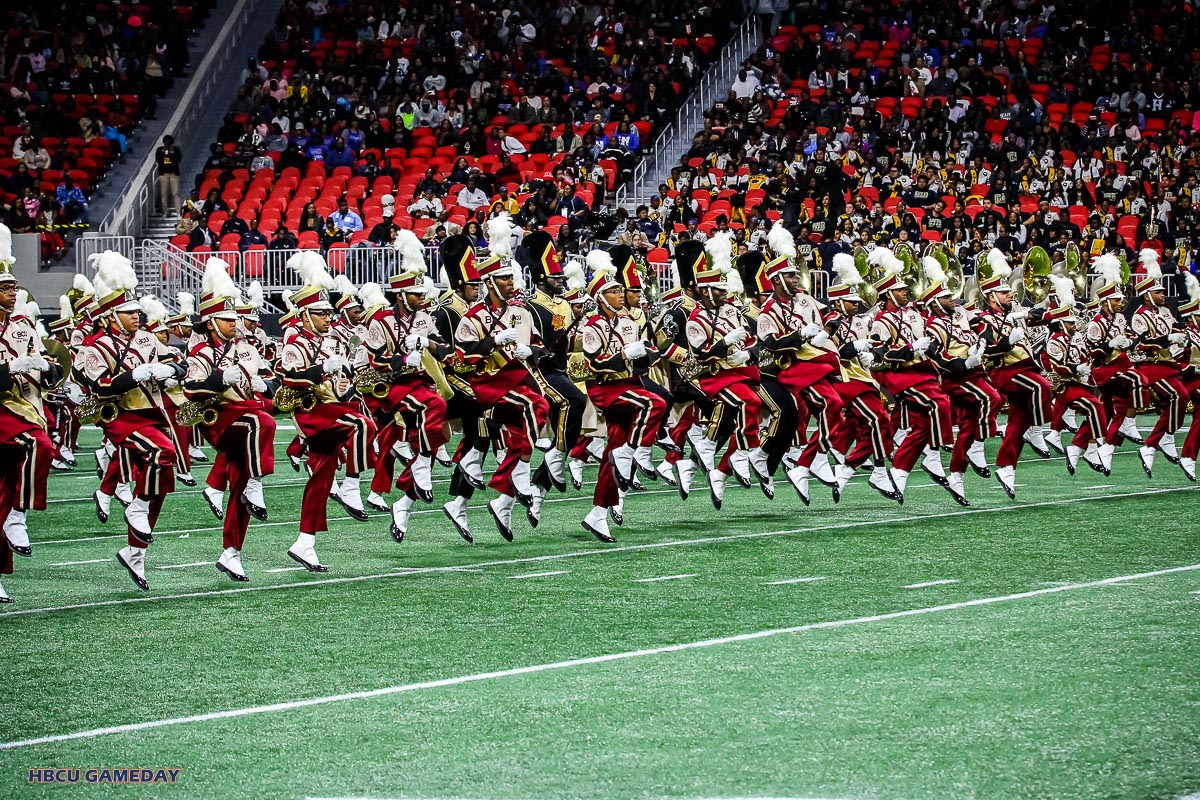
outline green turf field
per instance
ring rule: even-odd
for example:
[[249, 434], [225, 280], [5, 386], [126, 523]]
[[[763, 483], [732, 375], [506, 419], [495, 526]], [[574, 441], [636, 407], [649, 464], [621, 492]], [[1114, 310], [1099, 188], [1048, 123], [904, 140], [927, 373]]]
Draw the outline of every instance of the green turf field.
[[[439, 469], [439, 501], [414, 515], [404, 544], [391, 541], [386, 513], [358, 524], [331, 504], [332, 531], [317, 538], [327, 575], [300, 572], [284, 552], [295, 538], [302, 481], [285, 463], [266, 484], [272, 522], [252, 524], [243, 561], [253, 583], [235, 585], [211, 566], [221, 550], [219, 528], [195, 488], [169, 498], [147, 562], [151, 593], [138, 592], [113, 557], [124, 538], [118, 517], [100, 526], [89, 497], [96, 484], [89, 447], [82, 446], [76, 473], [52, 475], [50, 511], [30, 517], [35, 553], [3, 581], [18, 603], [0, 610], [0, 798], [30, 796], [267, 798], [348, 797], [500, 800], [574, 798], [835, 798], [871, 800], [930, 798], [1179, 798], [1200, 790], [1200, 494], [1162, 457], [1148, 481], [1127, 444], [1108, 479], [1085, 468], [1069, 479], [1061, 459], [1039, 461], [1026, 449], [1014, 507], [995, 482], [967, 476], [971, 509], [960, 509], [941, 488], [914, 474], [903, 508], [882, 500], [857, 477], [837, 507], [814, 481], [812, 507], [805, 508], [782, 479], [775, 503], [731, 484], [722, 512], [713, 511], [703, 485], [686, 504], [658, 483], [629, 498], [616, 545], [601, 545], [578, 526], [590, 505], [590, 489], [553, 496], [536, 532], [515, 514], [516, 542], [501, 541], [477, 494], [471, 516], [477, 543], [464, 544], [440, 513], [446, 473]], [[30, 787], [29, 768], [180, 768], [174, 787]]]

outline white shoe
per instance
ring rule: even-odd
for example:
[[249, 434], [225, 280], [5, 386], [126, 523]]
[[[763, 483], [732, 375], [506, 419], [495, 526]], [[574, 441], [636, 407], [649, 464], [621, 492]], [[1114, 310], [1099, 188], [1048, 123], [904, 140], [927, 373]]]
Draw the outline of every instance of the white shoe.
[[532, 528], [537, 528], [540, 521], [542, 510], [545, 500], [546, 494], [546, 490], [541, 487], [534, 486], [530, 505], [526, 508], [526, 516]]
[[127, 546], [118, 551], [116, 558], [126, 569], [131, 578], [139, 589], [146, 591], [150, 588], [145, 577], [145, 548], [139, 548]]
[[447, 447], [443, 444], [438, 447], [434, 455], [435, 460], [443, 467], [449, 467], [454, 463], [448, 451]]
[[729, 463], [732, 474], [739, 483], [747, 488], [753, 485], [748, 453], [740, 449], [736, 449], [729, 455]]
[[1010, 466], [1004, 467], [997, 467], [995, 473], [998, 481], [1010, 499], [1015, 499], [1015, 467]]
[[240, 560], [240, 551], [232, 547], [228, 547], [223, 552], [216, 564], [217, 569], [225, 574], [233, 580], [239, 582], [248, 582], [249, 580], [245, 573]]
[[1082, 459], [1087, 466], [1097, 472], [1108, 475], [1108, 471], [1103, 462], [1099, 447], [1095, 441], [1092, 441], [1082, 453]]
[[1079, 424], [1077, 419], [1076, 412], [1072, 409], [1068, 409], [1064, 412], [1063, 419], [1063, 423], [1065, 428], [1072, 433], [1078, 432]]
[[463, 497], [457, 496], [443, 506], [443, 512], [452, 523], [460, 536], [468, 543], [473, 543], [473, 538], [469, 526], [469, 520], [467, 512], [467, 500]]
[[616, 471], [616, 476], [618, 484], [623, 488], [628, 486], [633, 474], [634, 454], [634, 449], [627, 444], [625, 444], [611, 451], [610, 456]]
[[694, 462], [689, 458], [685, 456], [676, 461], [675, 467], [678, 477], [678, 488], [682, 499], [686, 500], [690, 493], [694, 477], [696, 466]]
[[552, 481], [556, 487], [565, 487], [564, 460], [564, 453], [556, 448], [552, 448], [544, 452], [544, 463]]
[[1050, 452], [1046, 443], [1043, 431], [1040, 426], [1030, 426], [1025, 432], [1022, 437], [1040, 457], [1045, 458], [1050, 457]]
[[1184, 457], [1180, 459], [1180, 465], [1189, 481], [1196, 481], [1196, 463], [1194, 459]]
[[1061, 432], [1048, 428], [1043, 431], [1045, 442], [1051, 449], [1060, 454], [1065, 454], [1065, 450], [1061, 438]]
[[624, 521], [623, 514], [623, 507], [625, 499], [627, 493], [618, 489], [618, 499], [617, 503], [608, 509], [609, 517], [615, 525], [622, 526]]
[[705, 472], [709, 472], [715, 469], [715, 456], [717, 447], [716, 443], [704, 436], [700, 436], [693, 445], [698, 457]]
[[1097, 453], [1105, 470], [1105, 474], [1111, 474], [1112, 464], [1112, 458], [1115, 451], [1115, 445], [1106, 443], [1098, 444]]
[[1178, 463], [1179, 457], [1174, 436], [1169, 434], [1163, 436], [1158, 445], [1158, 449], [1173, 463]]
[[767, 455], [760, 446], [749, 451], [748, 456], [748, 463], [755, 476], [760, 483], [770, 479], [770, 474]]
[[788, 450], [783, 459], [783, 464], [787, 470], [795, 467], [802, 453], [802, 448], [794, 446]]
[[1085, 451], [1074, 444], [1070, 444], [1066, 446], [1066, 457], [1067, 467], [1069, 474], [1075, 475], [1077, 465], [1080, 459], [1084, 455]]
[[393, 453], [399, 461], [406, 465], [412, 461], [414, 455], [410, 444], [406, 441], [401, 441], [394, 444], [392, 448]]
[[944, 487], [948, 487], [949, 482], [941, 461], [940, 451], [932, 448], [926, 448], [921, 463], [922, 468], [934, 482]]
[[118, 483], [115, 490], [115, 498], [124, 506], [128, 506], [133, 502], [134, 498], [132, 491], [127, 484], [122, 483]]
[[16, 554], [26, 557], [32, 556], [32, 550], [28, 533], [26, 514], [23, 510], [12, 509], [4, 523], [4, 533], [12, 549]]
[[891, 481], [897, 493], [903, 498], [906, 488], [910, 473], [906, 471], [893, 468], [890, 472]]
[[840, 464], [833, 469], [838, 482], [838, 486], [839, 490], [843, 490], [855, 474], [856, 470], [848, 465]]
[[263, 488], [261, 479], [255, 478], [249, 478], [243, 493], [243, 499], [250, 514], [261, 521], [266, 521], [268, 517]]
[[990, 477], [990, 469], [986, 460], [985, 443], [981, 440], [977, 440], [970, 445], [967, 452], [968, 461], [974, 471], [981, 477], [985, 478]]
[[868, 485], [874, 489], [887, 499], [894, 500], [903, 505], [903, 494], [897, 491], [893, 484], [889, 470], [883, 464], [873, 467], [871, 475], [868, 479]]
[[586, 447], [587, 453], [598, 462], [603, 460], [603, 456], [606, 442], [606, 437], [593, 436]]
[[428, 455], [418, 455], [409, 463], [417, 493], [426, 502], [431, 502], [433, 497], [432, 484], [432, 458]]
[[368, 517], [364, 508], [360, 491], [360, 477], [346, 476], [337, 490], [337, 500], [352, 517], [360, 521], [366, 521]]
[[59, 452], [61, 460], [73, 468], [77, 464], [76, 459], [71, 448], [65, 446], [61, 448]]
[[373, 510], [386, 512], [390, 510], [390, 506], [384, 497], [376, 492], [372, 491], [368, 495], [365, 501], [365, 505]]
[[574, 458], [568, 460], [568, 469], [573, 487], [578, 490], [582, 487], [584, 462]]
[[824, 485], [831, 488], [837, 488], [838, 484], [837, 478], [834, 472], [828, 455], [824, 453], [818, 453], [814, 458], [810, 469], [812, 476], [816, 478]]
[[1144, 439], [1137, 427], [1135, 418], [1126, 417], [1121, 424], [1119, 430], [1120, 434], [1132, 442], [1139, 445], [1144, 444]]
[[655, 469], [660, 479], [669, 486], [674, 487], [678, 487], [678, 481], [676, 477], [673, 465], [665, 460], [662, 460]]
[[98, 489], [93, 495], [97, 515], [101, 524], [106, 523], [110, 515], [110, 509], [113, 496], [105, 494]]
[[657, 472], [653, 463], [651, 451], [650, 447], [641, 446], [635, 449], [633, 455], [633, 460], [637, 467], [645, 476], [651, 480], [657, 480]]
[[1148, 478], [1152, 477], [1152, 470], [1156, 452], [1156, 448], [1145, 446], [1141, 446], [1138, 450], [1139, 457], [1145, 473]]
[[196, 446], [188, 446], [188, 453], [190, 458], [201, 463], [207, 462], [208, 458], [204, 451], [200, 448]]
[[488, 502], [487, 506], [502, 538], [509, 542], [513, 541], [513, 536], [511, 524], [512, 509], [515, 503], [515, 498], [507, 495], [501, 495]]
[[798, 465], [790, 469], [785, 473], [787, 478], [797, 493], [799, 497], [806, 506], [810, 504], [809, 486], [811, 473], [808, 467]]
[[970, 505], [965, 496], [965, 477], [963, 473], [950, 473], [948, 476], [948, 489], [956, 501], [963, 506], [968, 506]]
[[215, 517], [219, 520], [223, 520], [224, 516], [224, 493], [209, 486], [205, 486], [202, 493], [208, 506]]
[[0, 604], [9, 604], [14, 602], [10, 595], [6, 592], [1, 582], [0, 585]]
[[548, 451], [553, 445], [553, 441], [547, 437], [539, 437], [534, 442], [535, 449], [544, 452]]
[[72, 469], [71, 465], [64, 461], [55, 458], [51, 460], [51, 469], [54, 471], [69, 471]]
[[176, 473], [175, 477], [177, 481], [188, 487], [193, 487], [197, 485], [197, 483], [195, 479], [190, 472]]
[[407, 526], [412, 508], [415, 500], [404, 493], [399, 499], [392, 504], [391, 509], [392, 522], [391, 527], [391, 536], [398, 543], [402, 542], [407, 530]]
[[532, 497], [536, 491], [531, 482], [531, 462], [521, 460], [517, 462], [513, 470], [512, 477], [517, 502], [527, 507], [532, 501]]
[[97, 463], [97, 471], [100, 478], [103, 479], [103, 475], [107, 470], [110, 463], [111, 457], [107, 450], [103, 447], [93, 452]]
[[599, 540], [603, 542], [610, 543], [616, 541], [609, 532], [607, 516], [607, 509], [595, 505], [582, 522], [582, 527], [590, 532]]
[[909, 432], [909, 429], [897, 429], [894, 433], [893, 440], [894, 446], [899, 447]]
[[480, 488], [484, 486], [482, 468], [485, 452], [475, 448], [470, 448], [463, 456], [458, 464], [460, 468], [475, 488]]
[[716, 510], [721, 510], [726, 483], [728, 476], [723, 472], [718, 469], [713, 469], [708, 474], [711, 501]]
[[148, 519], [149, 507], [149, 500], [135, 497], [125, 511], [124, 518], [135, 536], [148, 543], [153, 541], [152, 528]]
[[327, 572], [329, 568], [321, 564], [315, 550], [315, 535], [301, 532], [296, 541], [287, 552], [288, 556], [311, 572]]

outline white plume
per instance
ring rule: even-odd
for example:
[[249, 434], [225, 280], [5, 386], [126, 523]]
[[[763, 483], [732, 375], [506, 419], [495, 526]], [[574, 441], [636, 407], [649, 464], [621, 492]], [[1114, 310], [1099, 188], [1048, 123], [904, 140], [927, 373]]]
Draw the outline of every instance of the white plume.
[[1073, 306], [1075, 301], [1073, 280], [1069, 277], [1051, 274], [1049, 279], [1053, 285], [1058, 307], [1067, 306]]
[[189, 317], [193, 316], [196, 312], [196, 302], [194, 294], [186, 292], [178, 292], [176, 299], [180, 314]]
[[1195, 275], [1190, 272], [1184, 273], [1186, 288], [1190, 301], [1200, 301], [1200, 282]]
[[444, 266], [439, 268], [438, 281], [439, 285], [447, 287], [450, 285], [449, 281], [448, 274]]
[[940, 263], [935, 258], [928, 256], [922, 257], [922, 264], [926, 277], [930, 283], [939, 282], [945, 287], [948, 283], [948, 278]]
[[837, 278], [838, 283], [848, 286], [856, 286], [862, 283], [862, 278], [858, 271], [855, 262], [854, 257], [845, 253], [836, 253], [833, 257], [833, 271]]
[[426, 249], [417, 236], [410, 230], [400, 229], [397, 233], [394, 247], [401, 257], [401, 269], [405, 272], [425, 272], [427, 268], [425, 258]]
[[307, 250], [300, 250], [288, 259], [287, 266], [296, 272], [304, 286], [313, 286], [328, 290], [332, 289], [334, 281], [328, 270], [325, 260], [317, 251]]
[[120, 291], [132, 291], [136, 289], [138, 281], [131, 261], [119, 253], [111, 250], [107, 250], [100, 253], [93, 255], [90, 261], [96, 268], [95, 292], [98, 298]]
[[1155, 250], [1151, 248], [1145, 248], [1140, 251], [1138, 258], [1145, 271], [1146, 277], [1157, 280], [1162, 276], [1159, 253]]
[[[36, 321], [40, 320], [41, 314], [40, 305], [35, 301], [31, 300], [24, 305], [24, 314], [29, 318]], [[39, 330], [40, 328], [40, 321], [39, 323]]]
[[608, 252], [598, 248], [589, 252], [586, 258], [586, 263], [593, 276], [598, 274], [615, 275], [617, 270]]
[[1003, 253], [996, 248], [991, 248], [988, 252], [986, 258], [992, 270], [992, 276], [1007, 279], [1012, 273], [1012, 269]]
[[431, 303], [439, 299], [440, 293], [434, 281], [426, 275], [423, 280], [424, 294], [427, 301]]
[[586, 280], [583, 268], [578, 261], [570, 260], [563, 265], [563, 270], [566, 282], [566, 286], [568, 290], [577, 289], [584, 289], [586, 285]]
[[341, 295], [356, 298], [358, 297], [358, 290], [345, 274], [339, 274], [334, 279], [331, 290]]
[[1122, 282], [1120, 261], [1114, 254], [1106, 253], [1097, 257], [1094, 262], [1095, 271], [1100, 273], [1103, 276], [1105, 284], [1116, 284], [1120, 285]]
[[768, 233], [767, 242], [769, 248], [778, 256], [783, 256], [790, 260], [796, 258], [797, 250], [792, 235], [780, 221], [776, 221]]
[[734, 271], [732, 257], [732, 245], [733, 233], [714, 232], [712, 236], [705, 242], [705, 251], [711, 262], [711, 267], [719, 271], [727, 277]]
[[26, 316], [30, 316], [27, 310], [30, 298], [27, 290], [23, 289], [19, 289], [16, 294], [16, 298], [13, 310], [13, 315]]
[[485, 226], [489, 252], [493, 255], [498, 257], [505, 262], [510, 261], [513, 257], [513, 248], [512, 235], [514, 227], [510, 215], [505, 212], [501, 212], [487, 221]]
[[61, 295], [59, 299], [60, 319], [70, 319], [74, 317], [72, 305], [69, 298], [65, 295]]
[[370, 310], [388, 306], [388, 303], [381, 287], [378, 283], [369, 282], [364, 284], [359, 291], [359, 298], [365, 309]]
[[0, 223], [0, 263], [10, 267], [14, 262], [14, 258], [12, 252], [12, 237], [11, 230], [6, 226]]
[[202, 280], [202, 291], [215, 297], [232, 298], [236, 304], [241, 302], [240, 294], [229, 273], [229, 264], [219, 257], [213, 256], [207, 260]]
[[168, 318], [169, 314], [167, 309], [164, 304], [152, 295], [145, 295], [139, 301], [140, 307], [148, 322], [163, 322]]
[[889, 249], [882, 246], [877, 246], [868, 256], [868, 263], [879, 268], [883, 277], [898, 274], [903, 271], [903, 262]]
[[247, 301], [246, 305], [255, 310], [263, 309], [265, 302], [265, 295], [263, 287], [259, 281], [256, 280], [251, 282], [247, 290]]
[[740, 272], [736, 269], [732, 269], [724, 276], [728, 293], [739, 295], [744, 294], [745, 288]]
[[[82, 272], [75, 275], [72, 286], [76, 291], [86, 295], [95, 296], [95, 290], [91, 281]], [[94, 256], [88, 260], [90, 265], [94, 264]]]

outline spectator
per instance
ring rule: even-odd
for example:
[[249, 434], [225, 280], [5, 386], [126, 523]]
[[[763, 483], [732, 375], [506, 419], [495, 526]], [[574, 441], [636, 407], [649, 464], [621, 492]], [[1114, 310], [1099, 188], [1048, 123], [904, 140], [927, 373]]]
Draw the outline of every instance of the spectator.
[[162, 146], [155, 150], [155, 158], [158, 169], [158, 184], [160, 207], [163, 214], [176, 215], [180, 204], [179, 184], [180, 178], [180, 166], [182, 159], [182, 152], [174, 143], [174, 137], [167, 135], [162, 138]]
[[336, 228], [348, 237], [352, 234], [363, 229], [363, 222], [359, 214], [350, 208], [346, 197], [342, 197], [339, 201], [337, 210], [329, 216], [327, 222], [332, 222]]
[[235, 215], [225, 218], [218, 235], [222, 238], [231, 235], [237, 236], [240, 240], [249, 230], [249, 226], [246, 221]]
[[63, 175], [63, 181], [56, 187], [56, 200], [66, 222], [88, 224], [88, 203], [86, 197], [80, 188], [75, 185], [72, 176], [68, 173]]
[[303, 233], [309, 231], [319, 232], [323, 230], [325, 222], [316, 209], [315, 203], [310, 202], [305, 205], [300, 218], [298, 226], [299, 233]]
[[333, 216], [334, 215], [330, 215], [320, 233], [320, 246], [323, 253], [327, 256], [330, 248], [333, 244], [347, 242], [348, 238], [347, 233], [343, 230], [338, 228]]
[[27, 148], [25, 149], [22, 157], [25, 165], [28, 171], [32, 176], [37, 177], [42, 170], [49, 169], [51, 165], [51, 157], [48, 151], [43, 147], [40, 139], [34, 138]]
[[398, 228], [394, 225], [394, 209], [384, 207], [382, 220], [372, 227], [368, 235], [368, 241], [378, 246], [390, 245], [394, 242]]
[[288, 230], [288, 228], [281, 222], [277, 227], [273, 237], [268, 244], [268, 249], [273, 250], [291, 250], [296, 249], [298, 244], [296, 236]]
[[415, 219], [426, 218], [438, 220], [443, 220], [447, 215], [440, 199], [434, 195], [432, 188], [426, 187], [407, 209], [410, 216]]
[[254, 245], [260, 245], [264, 246], [268, 245], [268, 238], [258, 228], [259, 222], [257, 218], [251, 218], [248, 223], [248, 229], [241, 235], [238, 246], [240, 251], [244, 252]]
[[472, 176], [467, 179], [465, 186], [460, 191], [456, 199], [457, 205], [464, 207], [470, 214], [474, 214], [475, 210], [481, 207], [487, 206], [489, 202], [488, 196], [482, 189], [478, 188], [476, 178]]

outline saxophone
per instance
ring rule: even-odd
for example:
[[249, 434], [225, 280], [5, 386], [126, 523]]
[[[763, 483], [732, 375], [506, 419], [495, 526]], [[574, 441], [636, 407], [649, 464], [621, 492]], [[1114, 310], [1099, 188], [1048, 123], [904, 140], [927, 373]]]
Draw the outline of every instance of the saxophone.
[[87, 394], [77, 407], [77, 419], [82, 424], [92, 424], [99, 422], [106, 424], [114, 421], [120, 412], [115, 402], [107, 400], [102, 400], [94, 394]]
[[273, 399], [274, 408], [281, 413], [292, 413], [297, 410], [309, 412], [315, 408], [317, 402], [314, 390], [310, 388], [300, 389], [285, 386], [278, 390]]
[[190, 427], [198, 425], [210, 426], [216, 423], [219, 413], [216, 398], [208, 398], [200, 400], [191, 400], [179, 405], [176, 411], [176, 420], [180, 425]]

